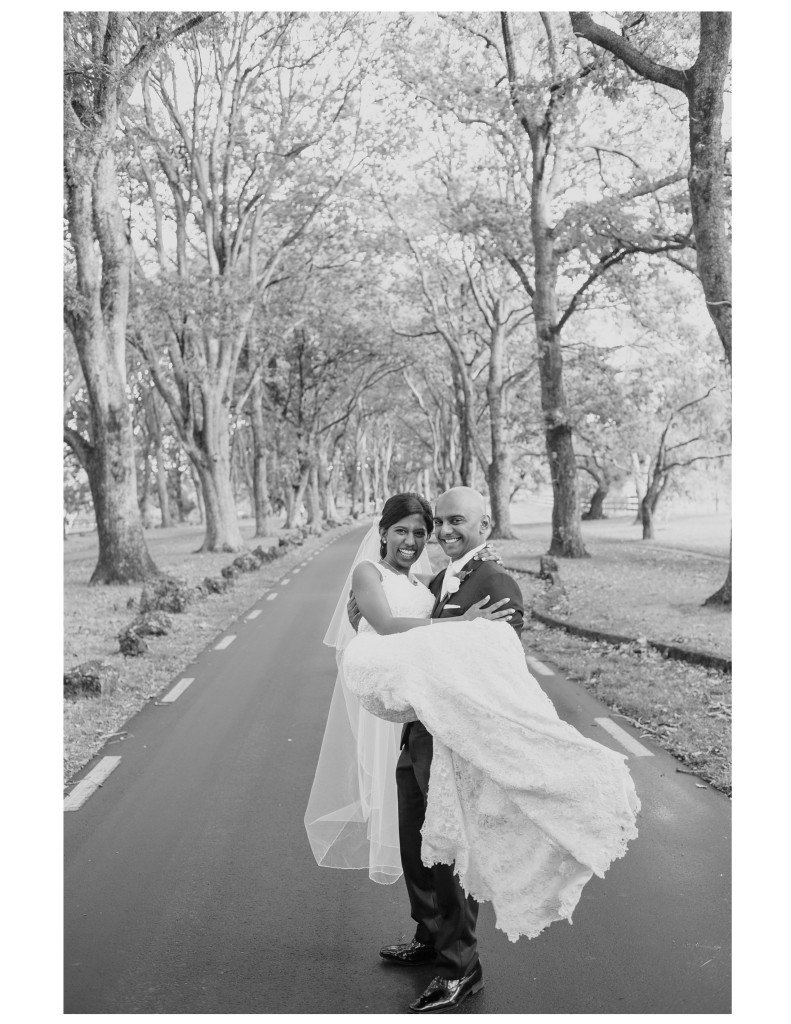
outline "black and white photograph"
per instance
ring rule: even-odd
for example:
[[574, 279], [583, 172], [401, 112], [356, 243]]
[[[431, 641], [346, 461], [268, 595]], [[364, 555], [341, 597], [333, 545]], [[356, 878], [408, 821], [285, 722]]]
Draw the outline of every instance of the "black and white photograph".
[[466, 10], [63, 11], [41, 15], [62, 24], [62, 530], [63, 793], [62, 1014], [318, 1014], [731, 1015], [732, 804], [732, 11], [504, 11]]

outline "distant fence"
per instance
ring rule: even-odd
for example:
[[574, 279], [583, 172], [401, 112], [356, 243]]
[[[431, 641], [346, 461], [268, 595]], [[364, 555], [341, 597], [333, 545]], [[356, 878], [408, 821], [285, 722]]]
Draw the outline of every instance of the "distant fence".
[[[639, 503], [637, 497], [630, 497], [626, 498], [620, 498], [611, 500], [605, 499], [603, 507], [605, 514], [618, 513], [630, 513], [636, 515], [639, 510]], [[584, 502], [590, 505], [590, 497]]]
[[[605, 514], [630, 513], [636, 515], [639, 510], [639, 502], [636, 496], [612, 498], [605, 499], [603, 508]], [[527, 502], [551, 509], [553, 505], [553, 495], [545, 494], [532, 495], [528, 494], [521, 499]], [[580, 505], [583, 513], [588, 509], [592, 496], [592, 492], [580, 498]]]
[[78, 513], [64, 514], [64, 535], [89, 533], [96, 531], [96, 521], [93, 512], [82, 512]]

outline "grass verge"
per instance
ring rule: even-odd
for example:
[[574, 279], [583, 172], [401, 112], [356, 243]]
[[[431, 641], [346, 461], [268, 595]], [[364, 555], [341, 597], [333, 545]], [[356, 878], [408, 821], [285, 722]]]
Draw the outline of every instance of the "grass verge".
[[[256, 571], [238, 576], [228, 592], [194, 600], [183, 613], [172, 615], [173, 630], [164, 637], [146, 637], [150, 650], [140, 657], [128, 658], [119, 653], [117, 635], [135, 617], [142, 584], [90, 586], [87, 582], [95, 563], [94, 545], [86, 543], [67, 544], [64, 572], [64, 664], [67, 669], [88, 659], [100, 659], [113, 665], [121, 672], [121, 681], [115, 692], [95, 697], [65, 698], [64, 703], [64, 779], [65, 783], [99, 751], [104, 743], [118, 736], [126, 721], [177, 676], [214, 638], [305, 556], [321, 544], [353, 527], [343, 526], [325, 532], [321, 537], [309, 538], [301, 546], [290, 548], [288, 553]], [[166, 537], [158, 530], [150, 547], [160, 570], [185, 580], [194, 587], [206, 576], [215, 576], [236, 557], [230, 553], [196, 554], [194, 550], [203, 536], [200, 527], [175, 529]], [[252, 540], [252, 526], [243, 527], [243, 535], [251, 548], [259, 542]]]
[[[583, 537], [590, 559], [559, 559], [559, 573], [567, 595], [564, 603], [550, 613], [583, 626], [613, 633], [685, 645], [725, 657], [731, 654], [731, 612], [702, 606], [705, 599], [722, 585], [727, 571], [729, 518], [725, 517], [693, 517], [658, 534], [660, 541], [655, 543], [640, 540], [640, 528], [627, 519], [583, 522]], [[507, 566], [537, 570], [539, 557], [546, 553], [550, 542], [546, 526], [516, 526], [517, 540], [495, 542]]]

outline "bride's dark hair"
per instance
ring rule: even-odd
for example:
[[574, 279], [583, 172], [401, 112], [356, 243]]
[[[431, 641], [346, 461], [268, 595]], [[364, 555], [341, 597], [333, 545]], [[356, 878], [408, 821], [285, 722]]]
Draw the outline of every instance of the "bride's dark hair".
[[[415, 492], [404, 492], [391, 496], [385, 503], [379, 523], [379, 529], [386, 531], [391, 526], [410, 515], [417, 514], [422, 515], [425, 523], [428, 537], [433, 532], [433, 514], [430, 505], [427, 500]], [[380, 539], [380, 557], [384, 557], [387, 549], [384, 541]]]

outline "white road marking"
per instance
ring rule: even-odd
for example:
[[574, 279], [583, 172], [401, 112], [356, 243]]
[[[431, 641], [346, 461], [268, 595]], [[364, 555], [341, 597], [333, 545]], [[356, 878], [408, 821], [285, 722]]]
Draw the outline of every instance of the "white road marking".
[[281, 585], [287, 585], [291, 582], [290, 581], [287, 577], [286, 579], [283, 579], [280, 581]]
[[609, 718], [597, 718], [594, 721], [603, 728], [618, 742], [627, 750], [635, 756], [640, 757], [654, 756], [653, 752], [649, 750]]
[[247, 620], [251, 620], [257, 618], [261, 613], [261, 609], [255, 609], [249, 613], [246, 617]]
[[278, 594], [275, 592], [268, 594], [266, 599], [267, 601], [271, 601], [277, 598]]
[[170, 703], [175, 701], [187, 688], [194, 680], [194, 678], [183, 678], [163, 697], [160, 703]]
[[532, 670], [543, 676], [550, 676], [554, 674], [546, 665], [536, 659], [531, 657], [527, 657], [527, 663]]
[[292, 574], [297, 574], [300, 572], [300, 568], [298, 567], [296, 567], [292, 569]]
[[121, 756], [108, 756], [102, 758], [97, 764], [75, 787], [67, 796], [64, 801], [64, 811], [71, 811], [79, 809], [95, 791], [99, 788], [121, 761]]
[[235, 639], [237, 635], [227, 635], [220, 640], [215, 646], [214, 650], [223, 650], [227, 648]]

